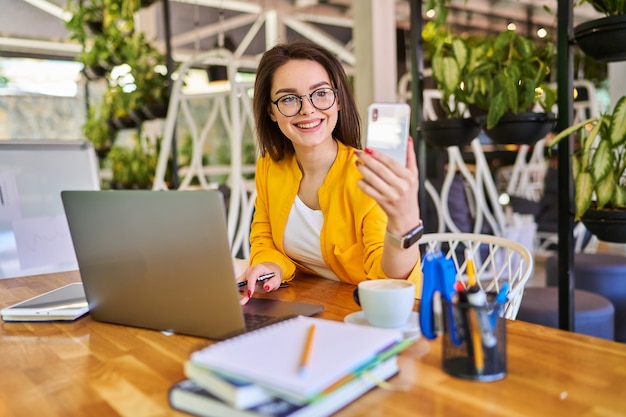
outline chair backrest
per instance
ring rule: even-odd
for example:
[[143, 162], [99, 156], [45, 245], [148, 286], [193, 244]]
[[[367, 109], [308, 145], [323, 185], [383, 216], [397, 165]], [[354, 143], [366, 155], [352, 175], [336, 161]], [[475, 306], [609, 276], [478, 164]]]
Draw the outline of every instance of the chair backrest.
[[[466, 269], [468, 256], [472, 259], [475, 267], [477, 280], [484, 291], [498, 291], [504, 282], [508, 282], [510, 286], [508, 301], [503, 316], [508, 319], [515, 319], [523, 296], [524, 287], [533, 272], [534, 261], [530, 252], [524, 245], [508, 239], [491, 235], [471, 233], [431, 233], [423, 235], [418, 243], [423, 254], [441, 251], [446, 257], [453, 259], [457, 272], [456, 280], [467, 283], [467, 276]], [[425, 275], [424, 280], [429, 279]]]
[[[227, 214], [228, 233], [233, 257], [240, 256], [247, 259], [249, 255], [249, 232], [255, 197], [254, 181], [245, 178], [244, 174], [255, 173], [255, 163], [244, 164], [244, 137], [250, 143], [254, 129], [254, 120], [252, 112], [251, 91], [254, 83], [250, 81], [237, 81], [236, 72], [242, 69], [256, 68], [257, 60], [235, 55], [231, 51], [221, 48], [217, 48], [194, 56], [177, 67], [177, 77], [173, 86], [166, 119], [165, 119], [153, 190], [169, 189], [165, 179], [173, 141], [176, 137], [179, 125], [188, 126], [192, 147], [192, 157], [189, 165], [180, 167], [178, 172], [183, 178], [177, 190], [195, 189], [199, 187], [192, 181], [197, 180], [200, 188], [208, 190], [217, 189], [217, 185], [208, 179], [227, 175], [227, 185], [230, 191]], [[191, 93], [185, 90], [186, 75], [194, 68], [210, 66], [226, 66], [229, 82], [213, 88], [210, 92]], [[225, 140], [230, 148], [230, 161], [229, 165], [211, 164], [203, 158], [209, 149], [214, 149]], [[199, 103], [208, 103], [209, 112], [199, 111], [193, 107]], [[225, 139], [217, 126], [222, 126], [227, 135]]]

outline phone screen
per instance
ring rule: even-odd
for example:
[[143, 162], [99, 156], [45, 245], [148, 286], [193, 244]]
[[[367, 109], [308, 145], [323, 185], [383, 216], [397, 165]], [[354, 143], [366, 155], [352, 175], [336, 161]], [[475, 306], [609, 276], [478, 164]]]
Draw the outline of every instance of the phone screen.
[[406, 163], [406, 153], [409, 134], [410, 118], [410, 105], [403, 103], [373, 103], [368, 108], [368, 115], [366, 145], [369, 148], [383, 152], [393, 158], [404, 166]]

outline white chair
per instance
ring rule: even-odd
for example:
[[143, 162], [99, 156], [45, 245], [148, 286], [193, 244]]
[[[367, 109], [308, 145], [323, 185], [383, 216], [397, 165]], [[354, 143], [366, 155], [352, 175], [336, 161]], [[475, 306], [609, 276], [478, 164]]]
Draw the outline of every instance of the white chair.
[[[217, 48], [186, 60], [176, 69], [177, 77], [174, 83], [163, 130], [163, 138], [159, 155], [153, 188], [155, 190], [164, 190], [168, 189], [165, 177], [173, 139], [176, 135], [177, 125], [183, 122], [188, 126], [192, 141], [192, 156], [190, 165], [179, 169], [182, 179], [179, 190], [196, 189], [192, 182], [196, 178], [201, 189], [215, 189], [218, 185], [210, 182], [208, 178], [227, 174], [227, 184], [231, 191], [228, 203], [228, 215], [227, 222], [232, 255], [236, 256], [241, 252], [244, 258], [249, 258], [249, 231], [256, 193], [253, 180], [247, 180], [243, 175], [255, 172], [255, 164], [243, 164], [243, 142], [247, 132], [253, 132], [254, 120], [252, 112], [252, 82], [237, 81], [236, 72], [242, 68], [256, 68], [257, 62], [234, 54], [224, 48]], [[208, 65], [219, 65], [227, 68], [229, 82], [209, 92], [189, 93], [184, 90], [186, 76], [194, 67], [204, 67]], [[230, 165], [205, 165], [203, 157], [211, 147], [210, 139], [215, 136], [215, 125], [221, 121], [228, 137], [219, 139], [227, 139], [230, 147]], [[210, 114], [199, 113], [193, 110], [193, 102], [203, 101], [210, 104]]]
[[[534, 261], [530, 251], [523, 245], [508, 239], [491, 235], [471, 233], [430, 233], [422, 236], [418, 243], [423, 254], [441, 251], [446, 257], [452, 259], [457, 271], [456, 280], [467, 283], [467, 256], [472, 259], [475, 267], [477, 280], [484, 291], [493, 291], [498, 292], [504, 283], [508, 282], [510, 287], [507, 305], [504, 310], [503, 317], [509, 319], [515, 319], [521, 303], [525, 286], [533, 271]], [[430, 278], [425, 276], [425, 280]]]

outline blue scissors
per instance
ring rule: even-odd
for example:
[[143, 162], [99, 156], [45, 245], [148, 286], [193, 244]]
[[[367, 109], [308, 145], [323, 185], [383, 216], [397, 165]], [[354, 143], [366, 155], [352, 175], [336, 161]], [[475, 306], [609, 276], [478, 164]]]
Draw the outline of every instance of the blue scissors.
[[456, 268], [452, 259], [445, 257], [441, 251], [426, 254], [423, 259], [423, 281], [422, 298], [420, 304], [420, 310], [419, 319], [422, 334], [428, 339], [435, 339], [437, 335], [435, 327], [435, 321], [433, 309], [433, 298], [436, 292], [440, 292], [442, 299], [447, 301], [446, 307], [448, 310], [446, 315], [449, 321], [448, 327], [451, 337], [452, 342], [456, 345], [460, 345], [462, 341], [457, 332], [452, 311], [452, 299], [455, 292], [454, 286], [456, 279]]

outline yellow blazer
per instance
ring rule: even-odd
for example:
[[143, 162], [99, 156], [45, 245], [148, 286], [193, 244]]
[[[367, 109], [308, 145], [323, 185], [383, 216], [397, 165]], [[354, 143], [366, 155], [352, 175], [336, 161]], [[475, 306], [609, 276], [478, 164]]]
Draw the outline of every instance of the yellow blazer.
[[[319, 199], [324, 222], [320, 235], [322, 256], [327, 265], [342, 281], [355, 284], [366, 279], [386, 278], [381, 267], [381, 261], [387, 216], [377, 203], [356, 185], [361, 176], [355, 165], [356, 158], [352, 148], [338, 141], [338, 154], [319, 192]], [[283, 280], [288, 281], [293, 279], [297, 269], [305, 270], [302, 266], [298, 265], [285, 254], [283, 243], [283, 236], [287, 220], [298, 190], [302, 175], [294, 156], [276, 162], [266, 155], [258, 160], [255, 177], [257, 194], [250, 238], [251, 246], [251, 265], [266, 262], [272, 262], [280, 266], [283, 273]], [[421, 294], [422, 278], [419, 260], [408, 278], [416, 284], [416, 293]]]

